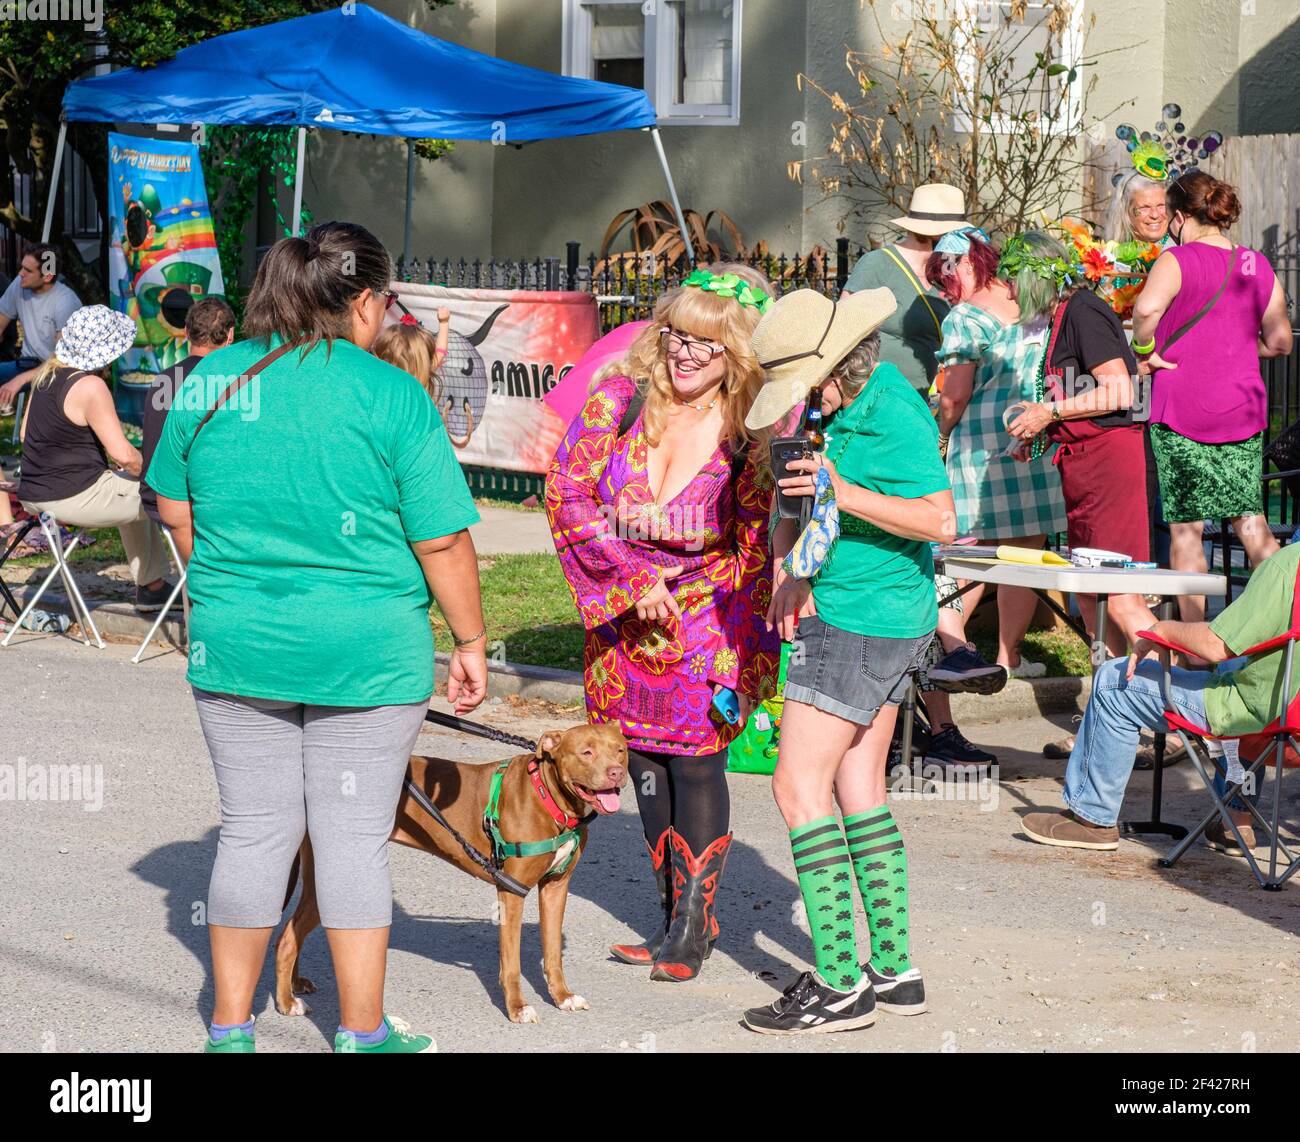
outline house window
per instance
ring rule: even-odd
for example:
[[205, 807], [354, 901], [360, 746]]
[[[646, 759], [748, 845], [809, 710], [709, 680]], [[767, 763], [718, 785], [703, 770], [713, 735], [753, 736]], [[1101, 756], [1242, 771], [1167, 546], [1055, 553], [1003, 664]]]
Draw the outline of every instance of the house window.
[[739, 120], [741, 0], [565, 0], [563, 73], [645, 89], [661, 123], [737, 124]]
[[[1079, 130], [1083, 101], [1083, 0], [1019, 0], [965, 0], [968, 24], [973, 32], [959, 60], [959, 69], [970, 103], [975, 104], [991, 85], [987, 73], [996, 68], [1004, 77], [995, 84], [1004, 91], [1010, 81], [1020, 91], [1022, 80], [1037, 68], [1025, 102], [1015, 107], [992, 108], [991, 125], [996, 132], [1007, 133], [1031, 113], [1043, 130], [1056, 134]], [[965, 131], [972, 129], [969, 113], [955, 115], [955, 128]], [[976, 57], [976, 44], [981, 45], [985, 54], [982, 61]]]

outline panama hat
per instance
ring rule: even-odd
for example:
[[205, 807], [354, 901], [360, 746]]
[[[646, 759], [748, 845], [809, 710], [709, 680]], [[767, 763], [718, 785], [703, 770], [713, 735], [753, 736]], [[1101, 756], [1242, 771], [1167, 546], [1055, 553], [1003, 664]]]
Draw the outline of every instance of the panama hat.
[[816, 291], [807, 288], [788, 293], [775, 302], [759, 322], [751, 339], [751, 349], [768, 376], [746, 418], [746, 426], [756, 430], [772, 425], [805, 400], [812, 389], [824, 382], [838, 364], [860, 343], [894, 313], [898, 302], [888, 287], [855, 292], [836, 301]]
[[904, 216], [890, 220], [894, 225], [911, 232], [929, 236], [937, 236], [958, 228], [970, 225], [967, 219], [963, 192], [958, 188], [944, 183], [923, 184], [914, 188], [908, 211]]
[[94, 373], [110, 364], [131, 348], [136, 338], [137, 329], [135, 320], [126, 314], [108, 308], [102, 305], [93, 305], [80, 308], [71, 314], [60, 333], [55, 352], [57, 359], [66, 366]]

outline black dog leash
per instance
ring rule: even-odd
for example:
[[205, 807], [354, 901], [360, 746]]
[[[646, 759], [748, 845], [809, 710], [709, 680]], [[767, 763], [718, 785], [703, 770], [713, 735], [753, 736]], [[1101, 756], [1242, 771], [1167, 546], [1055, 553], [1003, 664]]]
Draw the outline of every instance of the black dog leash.
[[[417, 785], [408, 769], [405, 784], [406, 791], [427, 813], [451, 835], [472, 862], [488, 874], [499, 887], [521, 897], [526, 897], [529, 889], [497, 867], [458, 832]], [[443, 727], [486, 738], [533, 752], [537, 744], [492, 728], [467, 721], [458, 717], [429, 710], [424, 714], [427, 721]]]

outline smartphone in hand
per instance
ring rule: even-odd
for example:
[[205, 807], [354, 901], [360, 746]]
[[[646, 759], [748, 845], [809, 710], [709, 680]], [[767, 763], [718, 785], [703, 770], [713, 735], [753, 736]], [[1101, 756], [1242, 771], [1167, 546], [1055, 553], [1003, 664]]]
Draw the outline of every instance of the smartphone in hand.
[[793, 437], [779, 438], [770, 442], [771, 469], [777, 482], [776, 497], [777, 517], [784, 519], [803, 519], [811, 507], [809, 497], [790, 495], [781, 489], [779, 481], [802, 473], [789, 470], [792, 462], [812, 456], [811, 442], [805, 434]]

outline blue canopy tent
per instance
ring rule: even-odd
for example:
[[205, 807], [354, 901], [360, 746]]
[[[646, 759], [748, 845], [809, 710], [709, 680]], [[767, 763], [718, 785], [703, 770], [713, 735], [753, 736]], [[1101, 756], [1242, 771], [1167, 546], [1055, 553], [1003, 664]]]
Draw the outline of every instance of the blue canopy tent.
[[[72, 83], [67, 88], [43, 235], [48, 240], [68, 121], [284, 125], [298, 127], [294, 220], [300, 220], [306, 127], [313, 126], [370, 134], [516, 143], [629, 129], [650, 130], [690, 257], [694, 253], [649, 98], [643, 90], [551, 73], [498, 59], [410, 28], [360, 2], [269, 25], [221, 35], [189, 47], [155, 68], [122, 70]], [[407, 240], [409, 244], [411, 171], [408, 164]]]

